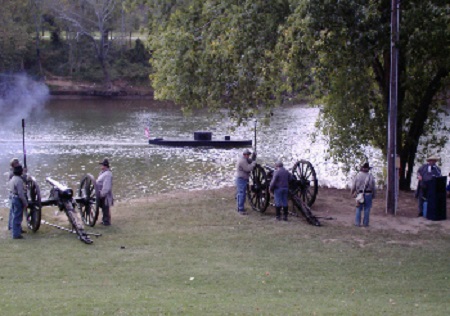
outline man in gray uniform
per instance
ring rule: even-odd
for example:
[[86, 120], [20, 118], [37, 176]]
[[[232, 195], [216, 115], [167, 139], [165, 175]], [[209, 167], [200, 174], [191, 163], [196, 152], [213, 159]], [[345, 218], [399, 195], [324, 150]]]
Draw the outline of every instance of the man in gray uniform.
[[97, 186], [100, 196], [100, 206], [102, 210], [103, 215], [102, 224], [106, 226], [111, 226], [111, 221], [110, 206], [113, 206], [113, 202], [114, 202], [112, 190], [113, 184], [113, 176], [110, 167], [109, 161], [106, 157], [102, 162], [98, 162], [101, 166], [101, 171], [98, 178], [96, 182]]
[[352, 196], [356, 197], [357, 193], [363, 193], [364, 197], [364, 203], [358, 203], [356, 207], [355, 226], [361, 226], [361, 213], [364, 209], [364, 214], [363, 223], [364, 227], [369, 227], [369, 221], [370, 213], [372, 206], [372, 201], [376, 195], [376, 185], [374, 176], [369, 172], [371, 168], [367, 162], [363, 164], [363, 165], [353, 181], [351, 192]]
[[249, 149], [245, 149], [242, 156], [238, 158], [236, 168], [236, 178], [237, 196], [236, 194], [237, 200], [237, 209], [238, 213], [242, 215], [246, 215], [244, 207], [246, 196], [246, 190], [248, 183], [250, 174], [256, 164], [256, 152], [253, 153], [252, 158], [250, 158], [251, 153]]
[[[12, 179], [14, 175], [14, 168], [20, 165], [19, 159], [17, 158], [13, 158], [10, 162], [10, 169], [8, 179], [8, 181]], [[10, 211], [9, 215], [8, 226], [8, 230], [12, 229], [13, 212], [12, 205], [12, 197], [10, 194], [9, 199]], [[26, 169], [23, 169], [22, 175], [21, 176], [23, 180], [24, 192], [26, 195], [26, 189], [27, 189], [26, 185], [27, 177], [26, 173]], [[22, 233], [26, 233], [26, 231], [22, 230], [21, 231]]]
[[23, 169], [21, 165], [14, 166], [13, 175], [8, 184], [11, 196], [12, 220], [11, 226], [13, 239], [23, 239], [21, 225], [23, 218], [24, 209], [28, 206], [27, 204], [27, 200], [25, 195], [23, 179], [22, 180]]

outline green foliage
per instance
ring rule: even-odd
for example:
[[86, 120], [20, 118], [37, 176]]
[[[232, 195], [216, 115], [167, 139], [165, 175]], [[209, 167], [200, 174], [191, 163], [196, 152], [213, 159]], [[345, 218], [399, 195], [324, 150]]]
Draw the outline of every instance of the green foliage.
[[11, 71], [18, 71], [22, 70], [22, 64], [27, 53], [30, 44], [32, 40], [29, 30], [30, 21], [29, 21], [27, 13], [27, 5], [28, 1], [20, 0], [16, 1], [2, 1], [2, 8], [0, 11], [0, 21], [1, 25], [0, 36], [0, 72]]
[[[313, 91], [317, 97], [316, 102], [322, 104], [323, 108], [318, 124], [329, 142], [329, 154], [349, 168], [355, 156], [365, 159], [364, 145], [371, 145], [385, 152], [387, 140], [387, 120], [389, 96], [390, 44], [390, 1], [319, 0], [312, 2], [297, 1], [297, 6], [282, 31], [285, 38], [283, 42], [287, 47], [279, 50], [281, 58], [290, 61], [285, 63], [284, 72], [290, 83], [304, 83], [297, 80], [295, 73], [309, 67], [314, 80]], [[417, 1], [401, 2], [399, 92], [398, 137], [397, 141], [404, 171], [407, 163], [411, 173], [419, 140], [426, 140], [424, 150], [429, 151], [432, 146], [445, 144], [447, 137], [436, 137], [435, 133], [442, 125], [442, 97], [448, 84], [448, 77], [450, 66], [450, 8], [445, 1]], [[405, 182], [407, 188], [411, 174]]]
[[[150, 46], [153, 51], [152, 63], [154, 70], [151, 76], [157, 98], [174, 100], [188, 108], [207, 106], [213, 111], [222, 106], [240, 123], [260, 111], [268, 114], [271, 107], [297, 96], [308, 96], [323, 107], [318, 125], [329, 142], [329, 156], [349, 167], [357, 159], [365, 159], [367, 144], [380, 149], [385, 153], [389, 94], [391, 0], [343, 0], [213, 1], [192, 0], [188, 1], [172, 1], [165, 7], [158, 1], [153, 15], [158, 23], [151, 24]], [[448, 83], [450, 64], [450, 9], [447, 1], [441, 0], [424, 1], [414, 0], [401, 3], [399, 91], [398, 142], [403, 171], [408, 163], [411, 173], [420, 140], [424, 141], [424, 149], [429, 151], [432, 145], [442, 145], [447, 137], [434, 137], [433, 132], [441, 127], [442, 118], [441, 101]], [[410, 180], [410, 173], [405, 177]]]
[[234, 0], [224, 1], [204, 1], [196, 0], [190, 2], [190, 6], [182, 7], [172, 13], [166, 25], [162, 25], [150, 38], [150, 46], [153, 51], [151, 62], [154, 70], [151, 76], [156, 98], [169, 99], [184, 105], [187, 110], [194, 108], [207, 106], [212, 112], [223, 107], [228, 108], [230, 114], [239, 122], [254, 115], [261, 109], [266, 116], [270, 114], [270, 108], [278, 102], [274, 89], [274, 81], [280, 72], [273, 65], [272, 51], [277, 42], [279, 25], [290, 12], [286, 1], [238, 1]]

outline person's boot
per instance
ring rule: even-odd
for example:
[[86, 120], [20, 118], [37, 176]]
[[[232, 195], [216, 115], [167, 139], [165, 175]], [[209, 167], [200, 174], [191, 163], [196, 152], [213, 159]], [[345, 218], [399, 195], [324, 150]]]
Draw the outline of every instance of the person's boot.
[[281, 220], [281, 207], [276, 207], [276, 220], [279, 220], [277, 221]]
[[283, 219], [284, 221], [288, 221], [288, 207], [283, 207]]

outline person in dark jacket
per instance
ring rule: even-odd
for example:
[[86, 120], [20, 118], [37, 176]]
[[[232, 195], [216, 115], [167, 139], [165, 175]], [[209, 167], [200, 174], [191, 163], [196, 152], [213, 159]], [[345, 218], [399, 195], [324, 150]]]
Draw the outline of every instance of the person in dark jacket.
[[437, 177], [441, 176], [441, 172], [440, 168], [435, 164], [440, 158], [433, 156], [427, 157], [427, 163], [423, 165], [418, 169], [417, 174], [418, 184], [416, 194], [416, 198], [418, 198], [418, 207], [419, 211], [418, 216], [419, 217], [423, 216], [423, 205], [427, 195], [427, 190], [426, 183], [432, 179], [433, 177]]
[[283, 220], [286, 221], [288, 220], [288, 199], [289, 183], [292, 177], [292, 176], [284, 167], [282, 161], [278, 161], [274, 164], [276, 169], [274, 173], [269, 187], [269, 191], [273, 194], [275, 199], [276, 215], [276, 219], [281, 221], [281, 208], [283, 211]]

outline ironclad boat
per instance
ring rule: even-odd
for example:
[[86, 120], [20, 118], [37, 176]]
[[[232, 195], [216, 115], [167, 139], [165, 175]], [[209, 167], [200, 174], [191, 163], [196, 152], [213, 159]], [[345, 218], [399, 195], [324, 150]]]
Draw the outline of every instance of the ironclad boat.
[[252, 140], [233, 140], [230, 136], [226, 136], [222, 139], [212, 139], [212, 132], [196, 131], [194, 134], [194, 139], [171, 139], [157, 138], [149, 139], [149, 144], [154, 145], [166, 146], [179, 147], [204, 147], [223, 148], [246, 147], [252, 146]]

